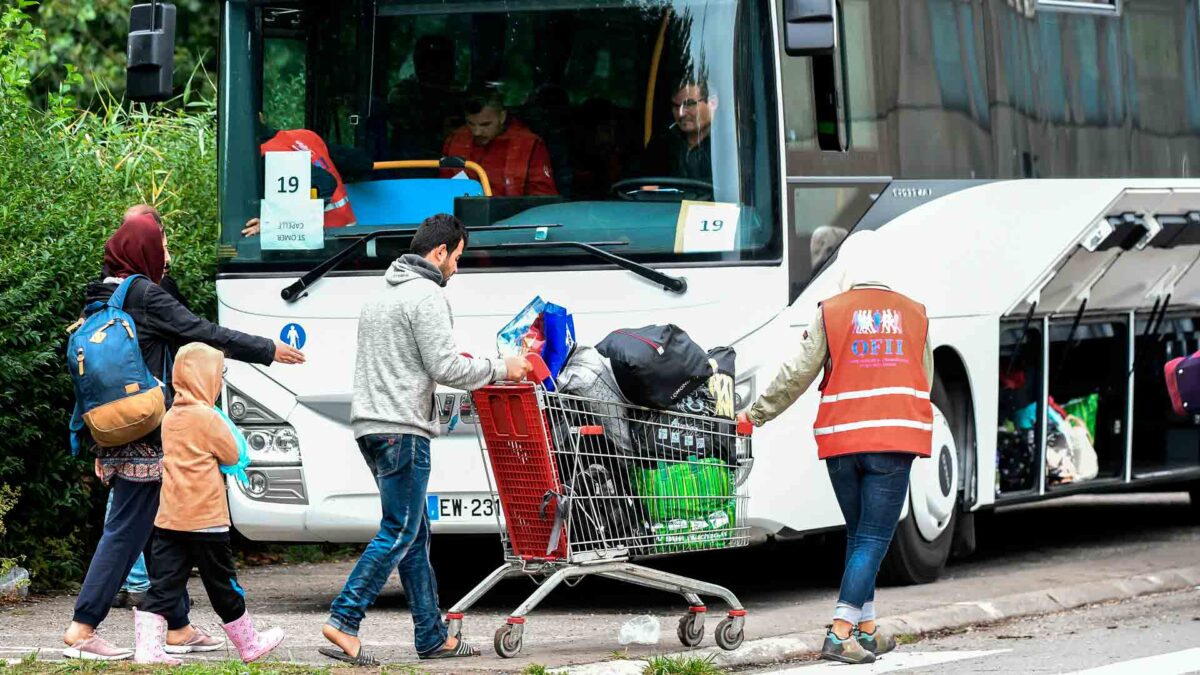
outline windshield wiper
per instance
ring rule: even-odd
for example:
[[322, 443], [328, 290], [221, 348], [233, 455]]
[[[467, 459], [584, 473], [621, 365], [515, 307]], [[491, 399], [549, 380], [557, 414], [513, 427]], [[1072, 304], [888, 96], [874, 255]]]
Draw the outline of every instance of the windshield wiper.
[[[292, 303], [305, 296], [307, 289], [343, 262], [358, 255], [369, 241], [382, 238], [401, 238], [415, 236], [417, 228], [408, 229], [391, 229], [377, 230], [358, 237], [350, 245], [319, 264], [300, 278], [281, 291], [281, 298], [287, 302]], [[469, 232], [488, 232], [525, 230], [561, 227], [557, 224], [542, 224], [538, 225], [513, 225], [464, 228]], [[348, 238], [343, 235], [339, 236], [335, 235], [335, 238]]]
[[668, 275], [649, 266], [612, 253], [601, 248], [601, 246], [627, 245], [627, 242], [596, 242], [560, 241], [548, 241], [544, 242], [523, 242], [488, 245], [473, 247], [472, 250], [514, 250], [548, 248], [572, 248], [583, 251], [593, 256], [636, 274], [662, 286], [664, 290], [683, 295], [687, 289], [687, 282], [685, 278]]

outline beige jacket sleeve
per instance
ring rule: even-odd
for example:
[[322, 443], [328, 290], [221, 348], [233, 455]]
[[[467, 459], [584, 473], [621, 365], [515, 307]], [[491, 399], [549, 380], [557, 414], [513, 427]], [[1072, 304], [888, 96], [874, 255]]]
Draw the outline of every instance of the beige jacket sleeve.
[[[818, 307], [816, 314], [802, 336], [799, 353], [783, 366], [773, 381], [747, 412], [750, 421], [756, 426], [761, 426], [782, 414], [804, 393], [823, 370], [828, 357], [828, 346], [821, 308]], [[928, 383], [932, 384], [933, 372], [933, 359], [931, 343], [927, 336], [924, 349], [923, 364]]]
[[755, 426], [761, 426], [779, 416], [803, 394], [822, 371], [828, 354], [828, 349], [821, 309], [818, 307], [815, 316], [802, 335], [799, 353], [789, 361], [784, 364], [773, 381], [748, 411], [748, 417]]

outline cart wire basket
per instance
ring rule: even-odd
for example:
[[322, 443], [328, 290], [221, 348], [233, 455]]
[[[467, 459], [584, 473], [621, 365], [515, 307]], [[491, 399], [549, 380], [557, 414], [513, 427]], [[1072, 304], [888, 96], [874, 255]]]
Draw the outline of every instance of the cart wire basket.
[[[652, 409], [555, 393], [538, 383], [497, 383], [473, 394], [482, 452], [490, 467], [489, 486], [502, 505], [497, 515], [505, 562], [450, 609], [445, 618], [451, 635], [460, 635], [464, 613], [499, 582], [508, 577], [529, 576], [539, 585], [496, 632], [494, 646], [500, 657], [513, 657], [521, 651], [526, 616], [561, 583], [574, 584], [590, 574], [682, 595], [690, 609], [679, 621], [677, 634], [684, 647], [695, 647], [703, 641], [706, 607], [700, 596], [718, 597], [730, 606], [729, 615], [718, 624], [714, 638], [720, 647], [731, 650], [741, 646], [746, 612], [734, 594], [724, 587], [635, 564], [632, 560], [748, 545], [746, 480], [752, 467], [751, 427], [728, 419]], [[530, 357], [536, 380], [542, 382], [550, 375], [540, 358]]]

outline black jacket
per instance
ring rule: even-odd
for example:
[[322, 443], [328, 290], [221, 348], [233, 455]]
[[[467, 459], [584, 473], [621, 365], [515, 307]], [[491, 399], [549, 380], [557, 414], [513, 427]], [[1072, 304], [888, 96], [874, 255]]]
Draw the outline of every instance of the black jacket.
[[701, 181], [707, 183], [712, 183], [712, 162], [711, 135], [705, 137], [696, 148], [690, 147], [684, 134], [672, 127], [667, 132], [654, 135], [645, 150], [638, 175], [645, 177], [674, 177]]
[[[133, 318], [142, 355], [151, 373], [167, 384], [168, 407], [173, 396], [171, 368], [176, 350], [190, 342], [201, 342], [223, 351], [226, 357], [245, 362], [269, 365], [273, 362], [275, 347], [272, 340], [221, 327], [195, 315], [163, 288], [147, 279], [137, 279], [126, 296], [124, 310]], [[88, 284], [85, 297], [85, 306], [93, 302], [107, 302], [118, 286], [97, 281]]]

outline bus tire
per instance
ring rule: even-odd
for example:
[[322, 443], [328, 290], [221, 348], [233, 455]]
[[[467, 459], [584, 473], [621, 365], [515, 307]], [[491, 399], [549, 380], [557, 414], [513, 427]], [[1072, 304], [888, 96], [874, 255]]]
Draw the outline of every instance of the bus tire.
[[1192, 517], [1194, 521], [1200, 522], [1200, 482], [1190, 484], [1189, 489], [1190, 504]]
[[881, 566], [880, 578], [890, 585], [913, 585], [930, 583], [936, 581], [944, 570], [949, 557], [954, 538], [955, 526], [959, 514], [957, 507], [951, 517], [951, 521], [943, 533], [932, 542], [926, 540], [919, 531], [914, 518], [910, 514], [899, 523], [892, 542]]
[[[910, 490], [907, 514], [897, 527], [895, 535], [880, 569], [880, 580], [893, 585], [909, 585], [930, 583], [938, 579], [944, 570], [957, 540], [960, 550], [973, 548], [974, 537], [970, 535], [968, 542], [957, 533], [962, 501], [960, 473], [964, 470], [963, 453], [970, 451], [970, 446], [965, 446], [969, 436], [970, 401], [960, 398], [966, 393], [963, 389], [947, 383], [935, 372], [931, 395], [932, 401], [946, 425], [954, 446], [952, 454], [956, 464], [954, 481], [951, 488], [955, 495], [949, 518], [940, 534], [931, 540], [920, 531], [913, 512], [913, 496]], [[938, 444], [937, 429], [935, 429], [935, 444]]]

